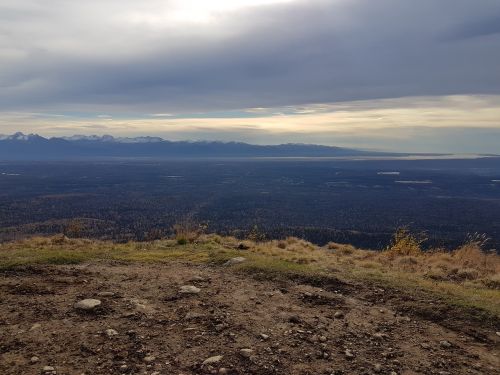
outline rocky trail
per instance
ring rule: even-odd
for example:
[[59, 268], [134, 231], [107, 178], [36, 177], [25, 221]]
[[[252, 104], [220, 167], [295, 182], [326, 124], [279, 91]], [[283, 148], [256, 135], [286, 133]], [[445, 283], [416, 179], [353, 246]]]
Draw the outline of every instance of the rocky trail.
[[323, 283], [312, 280], [271, 280], [233, 271], [231, 266], [192, 265], [187, 263], [149, 264], [96, 263], [75, 266], [33, 266], [0, 273], [0, 374], [58, 374], [137, 374], [160, 375], [221, 374], [405, 374], [500, 374], [500, 343], [498, 321], [486, 322], [479, 316], [467, 315], [438, 301], [414, 298], [401, 291], [385, 290], [377, 286], [338, 282]]

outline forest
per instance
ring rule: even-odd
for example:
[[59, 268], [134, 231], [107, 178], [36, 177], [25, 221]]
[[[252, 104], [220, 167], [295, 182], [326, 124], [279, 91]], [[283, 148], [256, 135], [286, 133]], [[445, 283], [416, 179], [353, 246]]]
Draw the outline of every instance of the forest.
[[433, 160], [350, 160], [328, 159], [231, 159], [230, 158], [183, 160], [120, 160], [73, 162], [40, 162], [36, 163], [0, 162], [0, 240], [6, 241], [32, 235], [62, 233], [72, 237], [87, 237], [119, 241], [148, 240], [170, 236], [176, 223], [189, 223], [206, 231], [239, 237], [254, 236], [264, 239], [275, 239], [296, 236], [321, 245], [330, 241], [349, 243], [362, 248], [382, 249], [387, 246], [396, 228], [405, 227], [426, 237], [428, 246], [450, 248], [458, 246], [475, 233], [484, 234], [488, 239], [487, 247], [500, 249], [500, 158]]

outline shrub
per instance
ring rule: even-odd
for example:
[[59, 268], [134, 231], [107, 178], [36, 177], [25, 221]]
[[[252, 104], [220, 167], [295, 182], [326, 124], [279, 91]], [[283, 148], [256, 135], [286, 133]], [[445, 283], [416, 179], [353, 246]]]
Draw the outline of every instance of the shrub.
[[418, 256], [422, 254], [422, 243], [425, 242], [426, 238], [423, 234], [415, 235], [410, 232], [407, 228], [399, 228], [393, 236], [393, 240], [390, 246], [386, 249], [386, 253], [391, 256]]
[[330, 250], [334, 250], [332, 251], [336, 254], [343, 255], [350, 255], [354, 253], [355, 252], [355, 248], [351, 245], [341, 244], [333, 242], [329, 242], [326, 247]]
[[191, 243], [198, 239], [203, 232], [206, 228], [206, 225], [196, 224], [192, 221], [188, 219], [184, 219], [182, 222], [176, 223], [173, 227], [174, 234], [178, 244], [180, 245], [184, 245], [188, 243]]
[[262, 242], [266, 239], [265, 234], [260, 231], [257, 225], [254, 225], [248, 234], [247, 237], [250, 241], [257, 242]]

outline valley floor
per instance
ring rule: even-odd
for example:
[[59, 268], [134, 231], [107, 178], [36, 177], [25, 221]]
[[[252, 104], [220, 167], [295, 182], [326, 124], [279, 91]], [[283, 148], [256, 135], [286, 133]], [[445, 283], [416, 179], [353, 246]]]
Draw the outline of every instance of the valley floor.
[[[161, 263], [128, 262], [113, 260], [93, 260], [71, 265], [26, 265], [0, 270], [0, 374], [146, 374], [150, 375], [231, 374], [454, 374], [498, 374], [500, 369], [498, 319], [482, 320], [438, 299], [406, 293], [404, 289], [384, 288], [373, 283], [309, 277], [272, 277], [260, 271], [238, 272], [238, 266], [177, 260]], [[88, 311], [75, 309], [75, 303], [86, 298], [99, 299], [102, 305]], [[181, 293], [181, 286], [194, 286], [189, 293]]]

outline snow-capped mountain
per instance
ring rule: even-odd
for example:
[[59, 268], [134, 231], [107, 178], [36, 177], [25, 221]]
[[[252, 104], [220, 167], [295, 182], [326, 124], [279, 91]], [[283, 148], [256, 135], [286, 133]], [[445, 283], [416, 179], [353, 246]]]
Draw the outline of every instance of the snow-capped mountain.
[[74, 136], [61, 137], [59, 138], [69, 141], [82, 141], [105, 142], [128, 143], [146, 143], [161, 142], [165, 140], [159, 137], [151, 137], [147, 136], [139, 137], [114, 137], [110, 135], [102, 135], [104, 136], [92, 135], [88, 136], [82, 135], [72, 135]]
[[21, 132], [17, 132], [11, 135], [0, 135], [0, 140], [4, 140], [23, 141], [29, 141], [44, 138], [36, 134], [30, 134], [26, 135]]
[[76, 135], [68, 137], [57, 137], [47, 138], [34, 134], [25, 135], [19, 132], [12, 135], [0, 136], [0, 160], [48, 160], [126, 158], [178, 158], [223, 157], [315, 157], [385, 155], [389, 154], [369, 152], [337, 147], [301, 144], [261, 145], [254, 145], [238, 142], [211, 142], [207, 141], [193, 142], [184, 141], [176, 142], [165, 140], [161, 138], [148, 136], [131, 138], [125, 137], [114, 137], [110, 135], [96, 136]]

